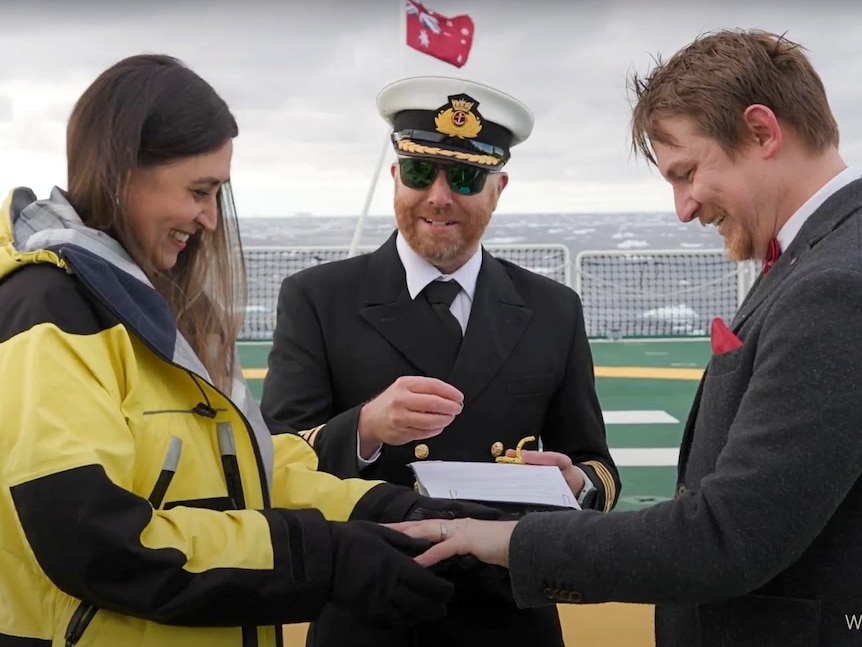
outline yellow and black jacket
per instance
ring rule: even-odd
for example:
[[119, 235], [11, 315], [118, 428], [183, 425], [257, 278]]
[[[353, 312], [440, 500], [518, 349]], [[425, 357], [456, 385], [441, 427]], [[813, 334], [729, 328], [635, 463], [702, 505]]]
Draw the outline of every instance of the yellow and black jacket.
[[305, 441], [294, 435], [271, 436], [246, 385], [238, 379], [230, 396], [214, 388], [198, 358], [176, 329], [174, 317], [163, 300], [115, 240], [84, 226], [59, 189], [47, 200], [35, 202], [30, 191], [18, 189], [5, 200], [0, 221], [0, 565], [0, 647], [117, 645], [207, 647], [281, 644], [280, 623], [309, 621], [319, 614], [329, 593], [332, 568], [327, 521], [354, 518], [379, 483], [339, 479], [317, 471], [317, 457]]

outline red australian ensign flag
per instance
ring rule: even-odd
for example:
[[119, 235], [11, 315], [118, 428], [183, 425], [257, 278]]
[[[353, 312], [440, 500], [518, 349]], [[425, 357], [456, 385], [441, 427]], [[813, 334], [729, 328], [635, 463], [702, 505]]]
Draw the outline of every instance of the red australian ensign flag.
[[414, 0], [406, 0], [406, 34], [407, 46], [460, 68], [466, 63], [472, 45], [474, 28], [473, 22], [469, 15], [461, 15], [453, 17], [446, 17], [426, 8]]

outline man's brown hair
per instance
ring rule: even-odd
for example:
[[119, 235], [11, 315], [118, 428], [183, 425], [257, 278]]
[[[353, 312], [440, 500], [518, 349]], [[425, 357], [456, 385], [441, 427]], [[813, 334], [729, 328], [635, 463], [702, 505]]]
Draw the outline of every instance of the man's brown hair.
[[750, 105], [761, 104], [771, 109], [783, 124], [789, 125], [813, 154], [839, 144], [838, 127], [828, 103], [823, 83], [804, 52], [804, 47], [782, 36], [758, 30], [721, 30], [700, 36], [666, 61], [656, 56], [654, 68], [646, 75], [633, 74], [628, 82], [633, 105], [631, 128], [632, 150], [655, 165], [652, 142], [672, 144], [661, 130], [661, 120], [674, 117], [687, 117], [693, 120], [701, 135], [714, 139], [730, 157], [741, 148], [747, 135], [742, 115]]

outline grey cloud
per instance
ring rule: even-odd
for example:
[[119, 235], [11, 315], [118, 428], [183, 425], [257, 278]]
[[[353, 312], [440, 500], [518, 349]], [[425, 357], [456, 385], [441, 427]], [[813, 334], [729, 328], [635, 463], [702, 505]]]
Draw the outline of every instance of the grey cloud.
[[[723, 27], [757, 27], [779, 32], [804, 42], [823, 77], [842, 130], [845, 153], [848, 157], [862, 149], [856, 142], [862, 138], [862, 124], [857, 116], [862, 92], [850, 79], [859, 78], [862, 66], [855, 32], [862, 16], [862, 7], [845, 3], [824, 3], [816, 9], [803, 2], [784, 3], [779, 15], [772, 5], [752, 7], [742, 2], [706, 3], [664, 4], [609, 3], [609, 7], [595, 9], [589, 29], [577, 29], [578, 37], [565, 39], [559, 32], [561, 24], [572, 30], [571, 21], [555, 20], [547, 25], [547, 41], [552, 47], [527, 49], [498, 74], [514, 92], [533, 106], [538, 120], [533, 138], [513, 153], [526, 163], [518, 167], [527, 178], [562, 176], [585, 182], [624, 182], [645, 174], [646, 163], [633, 159], [628, 142], [629, 107], [626, 92], [627, 76], [633, 71], [648, 72], [654, 54], [668, 56], [702, 32]], [[541, 42], [537, 32], [530, 35], [529, 42]], [[550, 75], [536, 73], [544, 68]]]
[[[237, 156], [244, 169], [294, 174], [309, 168], [312, 175], [338, 177], [372, 170], [387, 132], [373, 105], [377, 91], [399, 74], [442, 74], [472, 78], [498, 87], [525, 101], [537, 116], [534, 135], [513, 151], [512, 175], [520, 181], [562, 180], [615, 186], [646, 177], [645, 165], [632, 161], [627, 140], [629, 109], [626, 94], [627, 75], [648, 70], [653, 53], [671, 54], [700, 32], [722, 27], [762, 27], [803, 41], [821, 73], [842, 130], [843, 149], [858, 160], [862, 153], [862, 121], [857, 117], [862, 93], [855, 79], [862, 78], [862, 54], [856, 32], [862, 21], [862, 4], [825, 0], [816, 6], [800, 0], [769, 2], [670, 0], [660, 3], [602, 0], [426, 0], [426, 5], [446, 15], [469, 12], [476, 23], [476, 43], [467, 66], [458, 70], [403, 46], [399, 52], [398, 0], [263, 0], [198, 2], [156, 0], [132, 4], [82, 0], [71, 4], [36, 0], [4, 8], [4, 45], [23, 54], [0, 70], [0, 80], [40, 80], [48, 84], [91, 78], [119, 58], [143, 51], [161, 51], [181, 57], [224, 96], [241, 122]], [[42, 118], [51, 123], [64, 123], [75, 97], [44, 106]], [[33, 145], [45, 146], [55, 130], [30, 135]], [[0, 120], [11, 111], [11, 98], [0, 98]]]
[[10, 97], [0, 95], [0, 123], [9, 122], [12, 120], [13, 112], [13, 103]]
[[36, 153], [63, 153], [65, 144], [65, 133], [63, 124], [47, 124], [36, 115], [31, 115], [13, 122], [13, 127], [7, 131], [0, 141], [3, 149], [9, 151], [26, 151]]

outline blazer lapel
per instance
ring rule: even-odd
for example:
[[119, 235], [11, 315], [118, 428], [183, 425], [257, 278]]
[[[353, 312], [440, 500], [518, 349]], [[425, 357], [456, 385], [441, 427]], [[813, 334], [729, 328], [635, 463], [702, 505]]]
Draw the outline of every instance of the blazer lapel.
[[737, 333], [744, 323], [766, 298], [775, 286], [791, 273], [797, 262], [805, 257], [816, 245], [821, 240], [862, 207], [862, 179], [855, 180], [832, 195], [808, 218], [795, 238], [766, 276], [761, 275], [755, 282], [733, 320], [731, 327]]
[[449, 367], [441, 365], [442, 358], [435, 345], [428, 342], [438, 334], [440, 325], [430, 308], [423, 308], [412, 300], [407, 289], [405, 270], [398, 256], [394, 233], [385, 244], [371, 254], [364, 283], [363, 305], [359, 309], [360, 316], [366, 321], [410, 362], [423, 373], [432, 376], [443, 376]]
[[704, 384], [706, 380], [706, 374], [708, 370], [708, 364], [699, 383], [696, 392], [684, 429], [683, 435], [680, 444], [677, 469], [677, 480], [682, 482], [684, 475], [686, 466], [691, 447], [694, 430], [700, 406]]
[[734, 333], [738, 333], [741, 326], [750, 313], [749, 306], [755, 300], [755, 296], [758, 292], [758, 289], [764, 278], [762, 271], [755, 280], [739, 307], [729, 327]]
[[483, 257], [469, 319], [461, 349], [448, 381], [464, 393], [465, 403], [475, 398], [499, 371], [525, 332], [533, 312], [526, 306], [502, 264], [483, 249]]

